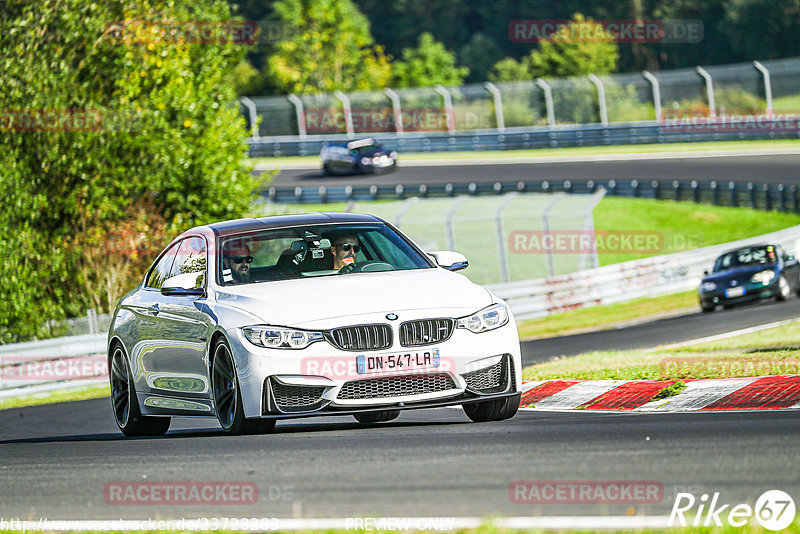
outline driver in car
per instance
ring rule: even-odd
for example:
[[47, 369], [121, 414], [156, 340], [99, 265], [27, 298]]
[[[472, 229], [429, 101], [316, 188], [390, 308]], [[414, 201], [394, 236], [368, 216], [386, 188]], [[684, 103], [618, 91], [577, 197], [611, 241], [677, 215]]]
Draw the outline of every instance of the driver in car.
[[360, 250], [357, 237], [352, 234], [343, 234], [335, 237], [331, 250], [333, 257], [333, 268], [340, 271], [344, 266], [354, 264], [357, 256]]
[[222, 260], [223, 268], [223, 278], [226, 282], [243, 283], [249, 282], [251, 278], [251, 272], [250, 267], [253, 260], [248, 244], [237, 240], [225, 243]]

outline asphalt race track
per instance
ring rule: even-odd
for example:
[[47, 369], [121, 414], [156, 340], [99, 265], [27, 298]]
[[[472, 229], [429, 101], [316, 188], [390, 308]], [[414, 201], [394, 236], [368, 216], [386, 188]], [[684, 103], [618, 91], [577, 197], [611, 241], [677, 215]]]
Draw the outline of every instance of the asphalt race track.
[[271, 184], [277, 187], [357, 185], [433, 184], [483, 182], [553, 181], [574, 180], [631, 180], [715, 180], [722, 183], [730, 181], [762, 183], [800, 183], [800, 155], [730, 156], [671, 158], [638, 159], [607, 161], [579, 161], [556, 163], [535, 163], [483, 165], [455, 163], [447, 166], [425, 166], [403, 167], [401, 154], [398, 171], [382, 175], [362, 175], [342, 177], [325, 177], [321, 170], [284, 170], [272, 180]]
[[786, 302], [778, 303], [771, 300], [738, 307], [728, 310], [718, 307], [716, 312], [708, 314], [700, 311], [676, 317], [661, 319], [619, 329], [612, 329], [604, 331], [527, 341], [521, 344], [523, 365], [545, 362], [557, 356], [568, 356], [593, 351], [648, 348], [691, 340], [749, 327], [800, 317], [800, 299], [792, 295]]
[[[364, 428], [348, 417], [279, 422], [273, 435], [236, 437], [224, 436], [214, 423], [201, 420], [181, 421], [163, 438], [127, 439], [117, 432], [107, 399], [0, 411], [0, 518], [121, 519], [224, 517], [345, 517], [590, 515], [669, 514], [677, 492], [691, 492], [699, 499], [701, 494], [719, 492], [723, 503], [753, 502], [766, 490], [781, 489], [797, 497], [800, 487], [795, 467], [800, 459], [800, 411], [733, 413], [639, 414], [570, 412], [566, 413], [521, 412], [513, 419], [498, 423], [470, 424], [461, 410], [450, 408], [404, 413], [396, 421]], [[518, 504], [510, 501], [509, 484], [518, 481], [651, 481], [664, 489], [654, 502], [628, 508], [629, 504]], [[106, 504], [105, 485], [132, 482], [168, 483], [187, 481], [223, 481], [256, 483], [259, 492], [256, 505]]]
[[[507, 422], [472, 424], [458, 407], [406, 412], [393, 422], [362, 426], [349, 417], [281, 421], [272, 435], [232, 437], [224, 435], [212, 419], [176, 420], [165, 438], [124, 438], [114, 424], [108, 399], [0, 411], [0, 519], [169, 519], [215, 517], [233, 518], [404, 517], [669, 514], [678, 492], [690, 492], [697, 498], [719, 492], [719, 503], [754, 503], [765, 490], [780, 489], [799, 499], [800, 487], [796, 466], [800, 464], [800, 410], [659, 414], [523, 411]], [[278, 185], [354, 184], [585, 179], [705, 179], [797, 183], [800, 155], [497, 165], [458, 165], [446, 167], [407, 167], [386, 176], [323, 179], [317, 171], [284, 171], [272, 183]], [[522, 343], [525, 364], [590, 350], [651, 347], [800, 316], [800, 299], [793, 297], [786, 303], [763, 303], [711, 314], [694, 313], [618, 329]], [[664, 490], [653, 503], [639, 504], [514, 503], [508, 488], [516, 481], [648, 481]], [[256, 504], [228, 504], [212, 499], [201, 504], [141, 502], [120, 505], [107, 495], [108, 487], [151, 482], [159, 486], [190, 481], [254, 484], [257, 490]]]

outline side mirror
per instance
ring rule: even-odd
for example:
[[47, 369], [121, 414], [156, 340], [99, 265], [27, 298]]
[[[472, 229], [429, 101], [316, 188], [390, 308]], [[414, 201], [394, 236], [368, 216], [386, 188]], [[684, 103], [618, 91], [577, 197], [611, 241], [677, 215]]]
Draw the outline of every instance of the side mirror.
[[469, 264], [467, 258], [462, 254], [450, 251], [436, 251], [434, 252], [430, 252], [429, 254], [439, 266], [451, 271], [461, 270], [467, 268]]
[[708, 270], [704, 270], [703, 273], [706, 277], [707, 276], [709, 275], [709, 271]]
[[161, 291], [162, 295], [171, 296], [205, 296], [206, 293], [203, 287], [205, 277], [205, 273], [194, 272], [179, 274], [164, 281]]

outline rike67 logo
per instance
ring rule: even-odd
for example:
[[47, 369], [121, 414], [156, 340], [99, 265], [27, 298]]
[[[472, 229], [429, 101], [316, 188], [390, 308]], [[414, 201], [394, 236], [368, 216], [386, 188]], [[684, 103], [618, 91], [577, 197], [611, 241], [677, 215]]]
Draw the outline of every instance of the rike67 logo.
[[687, 519], [684, 514], [695, 516], [690, 526], [723, 526], [722, 517], [726, 517], [729, 525], [735, 527], [742, 527], [748, 523], [754, 518], [764, 529], [778, 531], [787, 528], [794, 520], [796, 511], [795, 504], [791, 496], [780, 490], [770, 490], [762, 494], [757, 500], [754, 507], [747, 504], [732, 505], [719, 503], [719, 493], [715, 492], [709, 500], [709, 494], [703, 494], [698, 500], [692, 493], [678, 493], [669, 518], [669, 526], [687, 526]]

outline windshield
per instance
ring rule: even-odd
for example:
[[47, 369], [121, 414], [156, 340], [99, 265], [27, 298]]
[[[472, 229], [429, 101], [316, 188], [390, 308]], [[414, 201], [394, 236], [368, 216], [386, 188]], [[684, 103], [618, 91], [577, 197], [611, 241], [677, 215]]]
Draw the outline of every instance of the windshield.
[[324, 276], [345, 275], [367, 272], [419, 269], [435, 267], [432, 263], [403, 237], [384, 224], [350, 225], [314, 225], [227, 236], [220, 240], [219, 250], [221, 254], [217, 280], [220, 285], [234, 285]]
[[752, 247], [744, 248], [724, 254], [716, 260], [713, 271], [717, 272], [744, 266], [763, 264], [771, 264], [777, 262], [777, 254], [774, 246], [768, 246]]

